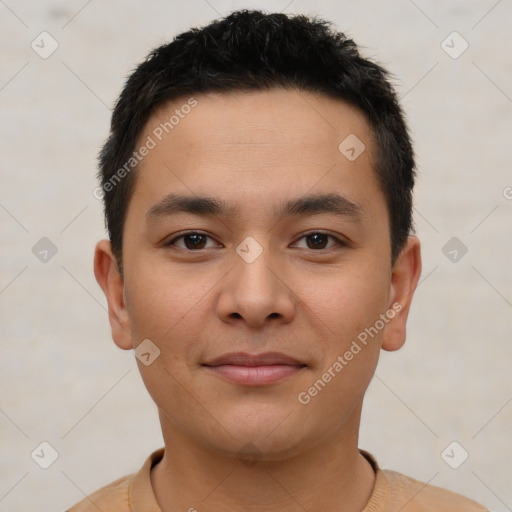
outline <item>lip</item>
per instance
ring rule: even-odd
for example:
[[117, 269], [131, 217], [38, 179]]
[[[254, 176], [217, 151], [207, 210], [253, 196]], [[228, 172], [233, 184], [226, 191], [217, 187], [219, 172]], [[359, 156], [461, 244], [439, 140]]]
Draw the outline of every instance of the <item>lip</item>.
[[260, 386], [275, 383], [296, 374], [306, 367], [307, 365], [285, 354], [277, 352], [270, 352], [253, 355], [240, 352], [223, 354], [202, 366], [208, 371], [214, 373], [220, 377], [239, 384], [249, 386]]
[[267, 352], [254, 355], [242, 352], [234, 352], [222, 355], [207, 363], [206, 366], [212, 367], [222, 365], [232, 365], [253, 367], [255, 366], [278, 365], [291, 365], [306, 366], [305, 364], [285, 354], [277, 352]]

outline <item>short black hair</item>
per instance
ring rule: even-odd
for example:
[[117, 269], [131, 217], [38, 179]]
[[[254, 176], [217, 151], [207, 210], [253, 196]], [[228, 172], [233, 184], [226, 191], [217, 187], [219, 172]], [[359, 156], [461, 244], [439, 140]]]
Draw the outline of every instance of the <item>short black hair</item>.
[[193, 28], [176, 36], [173, 41], [154, 49], [128, 78], [113, 110], [110, 134], [99, 155], [99, 172], [106, 224], [113, 251], [121, 273], [123, 233], [127, 209], [135, 183], [137, 160], [133, 157], [137, 142], [149, 118], [156, 108], [167, 102], [199, 93], [262, 90], [287, 88], [316, 93], [347, 102], [360, 110], [369, 122], [375, 135], [376, 151], [374, 166], [380, 186], [386, 199], [390, 220], [391, 262], [395, 261], [412, 230], [412, 193], [415, 177], [414, 153], [405, 120], [388, 72], [381, 66], [360, 55], [357, 45], [343, 34], [332, 29], [330, 23], [317, 17], [295, 16], [244, 9], [236, 11], [201, 28]]

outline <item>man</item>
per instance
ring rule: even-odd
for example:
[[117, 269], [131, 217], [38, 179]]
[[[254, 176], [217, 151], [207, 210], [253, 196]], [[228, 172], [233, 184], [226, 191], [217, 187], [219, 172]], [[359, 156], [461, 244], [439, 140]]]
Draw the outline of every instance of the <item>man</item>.
[[95, 254], [95, 275], [107, 298], [113, 339], [120, 348], [135, 351], [144, 383], [158, 408], [165, 446], [150, 456], [140, 471], [114, 482], [75, 505], [70, 511], [136, 512], [215, 511], [485, 511], [484, 507], [464, 497], [380, 468], [372, 455], [357, 448], [362, 400], [377, 364], [380, 350], [397, 351], [405, 342], [407, 316], [421, 270], [420, 243], [412, 233], [413, 150], [397, 98], [382, 68], [360, 56], [355, 43], [321, 20], [241, 10], [207, 26], [178, 35], [172, 43], [156, 49], [130, 76], [114, 110], [110, 136], [100, 155], [100, 178], [109, 238], [98, 243]]

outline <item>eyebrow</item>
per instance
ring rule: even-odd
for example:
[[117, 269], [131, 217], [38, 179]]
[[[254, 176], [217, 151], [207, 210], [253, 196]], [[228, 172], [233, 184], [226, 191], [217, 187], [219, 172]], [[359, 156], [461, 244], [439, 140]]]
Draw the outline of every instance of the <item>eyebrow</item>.
[[[205, 216], [212, 215], [223, 217], [234, 217], [240, 215], [240, 209], [219, 199], [206, 196], [190, 196], [169, 194], [149, 209], [146, 214], [146, 219], [148, 224], [155, 222], [161, 218], [181, 213], [188, 213]], [[275, 217], [282, 218], [299, 215], [306, 216], [320, 214], [333, 214], [357, 220], [361, 220], [364, 215], [364, 209], [358, 204], [337, 193], [319, 195], [309, 195], [290, 200], [278, 206], [274, 211]]]

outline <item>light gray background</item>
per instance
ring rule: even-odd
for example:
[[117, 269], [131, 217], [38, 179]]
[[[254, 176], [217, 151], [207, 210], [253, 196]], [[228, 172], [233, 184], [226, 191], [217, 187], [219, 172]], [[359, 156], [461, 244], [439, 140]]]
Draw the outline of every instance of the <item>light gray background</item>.
[[[0, 511], [31, 510], [62, 510], [101, 486], [139, 468], [149, 453], [162, 445], [156, 410], [140, 379], [133, 354], [117, 349], [111, 340], [104, 299], [92, 273], [93, 244], [104, 235], [101, 205], [94, 197], [97, 151], [107, 135], [111, 108], [129, 71], [153, 48], [189, 27], [201, 25], [236, 8], [251, 7], [294, 13], [317, 14], [328, 19], [363, 46], [366, 55], [375, 58], [394, 73], [415, 140], [420, 172], [416, 194], [416, 227], [423, 244], [424, 271], [411, 312], [408, 341], [402, 351], [384, 354], [369, 391], [363, 415], [360, 446], [374, 453], [381, 465], [476, 498], [494, 511], [512, 510], [511, 445], [512, 417], [511, 337], [512, 319], [512, 181], [511, 169], [512, 101], [511, 69], [512, 9], [511, 1], [299, 1], [239, 1], [217, 0], [164, 1], [78, 0], [68, 1], [0, 0], [0, 162], [2, 177], [0, 192], [1, 253], [0, 298], [1, 315], [0, 402]], [[60, 453], [55, 463], [44, 471], [31, 459], [31, 452], [44, 440]], [[42, 31], [48, 31], [60, 47], [47, 59], [42, 59], [30, 46]], [[455, 439], [470, 455], [455, 471], [439, 455]], [[470, 46], [457, 60], [449, 56], [440, 45], [455, 30]], [[443, 246], [454, 236], [467, 246], [468, 252], [454, 264], [442, 253]], [[59, 252], [44, 264], [31, 249], [44, 236], [55, 244]], [[460, 50], [462, 44], [451, 36], [446, 44]]]

